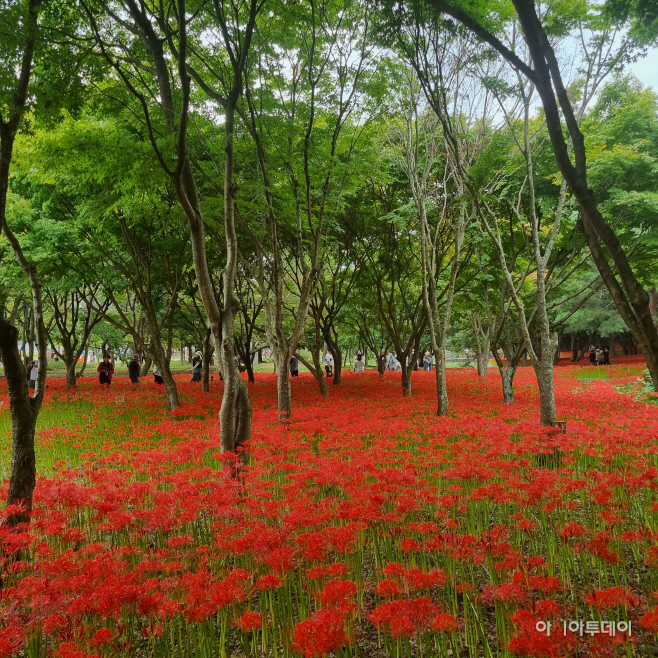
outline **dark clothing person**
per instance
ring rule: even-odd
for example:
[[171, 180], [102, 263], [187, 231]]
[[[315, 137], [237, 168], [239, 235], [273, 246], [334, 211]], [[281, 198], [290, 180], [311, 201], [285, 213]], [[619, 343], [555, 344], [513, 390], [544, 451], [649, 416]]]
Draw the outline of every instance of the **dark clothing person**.
[[607, 346], [603, 350], [603, 364], [606, 365], [610, 365], [610, 350]]
[[114, 366], [109, 359], [109, 357], [105, 357], [103, 361], [98, 365], [97, 371], [99, 374], [99, 380], [100, 384], [104, 384], [111, 385], [112, 377], [114, 373]]
[[296, 377], [299, 375], [298, 366], [298, 358], [294, 355], [293, 355], [290, 360], [290, 370], [291, 376]]
[[591, 347], [589, 357], [589, 361], [590, 365], [596, 365], [596, 350], [592, 348]]
[[131, 383], [139, 383], [140, 367], [139, 362], [133, 357], [128, 365], [128, 373]]
[[202, 356], [198, 351], [194, 357], [192, 361], [193, 368], [192, 369], [193, 374], [192, 377], [191, 382], [200, 382], [202, 378]]
[[158, 366], [154, 364], [153, 366], [153, 370], [154, 382], [157, 384], [164, 384], [164, 380], [157, 367]]

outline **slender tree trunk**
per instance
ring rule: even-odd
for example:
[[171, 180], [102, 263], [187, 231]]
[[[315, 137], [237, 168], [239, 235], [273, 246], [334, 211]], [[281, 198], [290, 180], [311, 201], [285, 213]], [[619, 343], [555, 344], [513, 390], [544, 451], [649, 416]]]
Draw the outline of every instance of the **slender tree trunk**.
[[255, 381], [254, 370], [253, 366], [254, 356], [256, 355], [251, 354], [249, 350], [248, 356], [245, 362], [245, 369], [247, 373], [248, 383], [254, 383]]
[[[313, 364], [313, 368], [312, 372], [318, 384], [319, 390], [322, 397], [328, 397], [328, 388], [327, 381], [325, 377], [320, 357], [321, 349], [319, 346], [311, 349]], [[335, 361], [338, 362], [336, 356], [334, 356]]]
[[434, 356], [437, 397], [437, 415], [442, 416], [447, 415], [449, 407], [449, 400], [447, 390], [447, 384], [444, 341], [443, 336], [439, 336], [439, 341], [438, 348], [435, 352]]
[[555, 366], [559, 365], [559, 364], [561, 357], [561, 338], [559, 334], [557, 336], [557, 342], [554, 353], [553, 361], [553, 365]]
[[[7, 504], [20, 506], [20, 511], [12, 513], [6, 523], [12, 525], [28, 520], [32, 507], [33, 493], [36, 482], [36, 462], [34, 446], [35, 429], [41, 399], [30, 399], [26, 370], [17, 347], [18, 335], [17, 329], [0, 318], [0, 354], [4, 366], [10, 402], [12, 433], [12, 450], [11, 471]], [[40, 364], [40, 368], [46, 366]]]
[[210, 361], [213, 353], [212, 336], [211, 330], [207, 327], [204, 339], [202, 357], [202, 392], [209, 392], [210, 370]]
[[88, 354], [89, 350], [87, 345], [85, 349], [83, 351], [84, 353], [83, 358], [83, 362], [80, 371], [76, 374], [76, 379], [83, 376], [85, 370], [88, 362]]
[[551, 426], [555, 420], [556, 415], [554, 390], [553, 381], [553, 364], [551, 360], [547, 359], [536, 369], [536, 376], [538, 384], [540, 400], [540, 425]]
[[335, 348], [332, 352], [334, 359], [334, 368], [333, 385], [338, 385], [341, 383], [341, 379], [343, 363], [343, 353], [338, 344], [335, 344]]
[[287, 422], [291, 419], [292, 413], [292, 403], [291, 386], [289, 372], [289, 360], [282, 357], [277, 360], [277, 383], [278, 405], [278, 414], [280, 422]]
[[412, 369], [406, 363], [406, 357], [402, 355], [400, 360], [401, 370], [401, 375], [402, 395], [406, 397], [411, 395], [412, 391], [411, 382], [411, 375]]
[[573, 332], [571, 335], [571, 350], [572, 354], [570, 358], [570, 362], [576, 362], [578, 355], [577, 332]]

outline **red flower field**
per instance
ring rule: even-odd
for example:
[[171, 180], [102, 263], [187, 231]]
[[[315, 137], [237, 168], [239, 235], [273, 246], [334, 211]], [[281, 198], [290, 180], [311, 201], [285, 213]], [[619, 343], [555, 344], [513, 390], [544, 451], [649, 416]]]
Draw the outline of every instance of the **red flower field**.
[[[38, 437], [38, 477], [32, 523], [13, 531], [1, 526], [2, 580], [0, 607], [0, 657], [18, 655], [33, 657], [148, 656], [168, 658], [226, 656], [483, 656], [654, 655], [658, 625], [658, 407], [630, 391], [643, 366], [638, 359], [608, 368], [561, 367], [556, 370], [557, 413], [568, 423], [565, 435], [538, 426], [538, 397], [531, 368], [522, 368], [517, 376], [517, 404], [504, 406], [497, 373], [480, 380], [473, 370], [449, 370], [450, 418], [435, 417], [434, 373], [413, 373], [413, 396], [401, 398], [399, 375], [346, 375], [323, 401], [311, 376], [293, 380], [294, 420], [288, 427], [276, 425], [276, 377], [260, 374], [250, 388], [254, 410], [254, 434], [247, 465], [238, 470], [219, 450], [218, 414], [222, 384], [213, 381], [209, 395], [180, 379], [182, 407], [174, 416], [167, 415], [162, 390], [148, 382], [132, 388], [125, 377], [116, 379], [108, 391], [94, 381], [81, 382], [75, 395], [66, 394], [64, 380], [50, 380]], [[10, 423], [6, 388], [0, 388], [3, 484], [5, 499], [10, 452]]]

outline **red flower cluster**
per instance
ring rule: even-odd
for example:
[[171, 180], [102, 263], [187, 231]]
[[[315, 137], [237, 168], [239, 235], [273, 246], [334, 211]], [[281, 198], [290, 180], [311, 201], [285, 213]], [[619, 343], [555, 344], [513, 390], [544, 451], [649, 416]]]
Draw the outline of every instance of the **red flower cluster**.
[[[498, 375], [479, 378], [471, 369], [448, 372], [451, 416], [436, 418], [433, 374], [413, 373], [413, 396], [399, 398], [399, 374], [350, 376], [324, 400], [318, 396], [313, 378], [302, 375], [293, 382], [294, 420], [285, 426], [277, 424], [275, 376], [259, 374], [250, 389], [255, 414], [248, 463], [220, 452], [218, 414], [223, 383], [213, 382], [209, 395], [183, 380], [179, 384], [182, 407], [167, 415], [161, 389], [149, 383], [134, 388], [119, 376], [110, 390], [82, 381], [74, 394], [66, 392], [64, 380], [50, 382], [37, 439], [39, 474], [31, 523], [15, 528], [0, 525], [0, 658], [32, 652], [64, 658], [194, 655], [242, 646], [269, 655], [286, 648], [308, 658], [318, 658], [356, 644], [358, 655], [395, 654], [404, 643], [427, 656], [441, 652], [535, 656], [601, 655], [604, 650], [624, 652], [636, 636], [658, 633], [658, 528], [657, 407], [624, 393], [643, 367], [635, 362], [605, 369], [606, 379], [587, 381], [585, 367], [556, 368], [556, 394], [560, 417], [569, 421], [566, 435], [537, 425], [538, 396], [531, 369], [518, 370], [516, 405], [503, 405]], [[607, 646], [600, 637], [540, 633], [536, 622], [574, 619], [632, 621], [633, 637], [621, 633]], [[0, 382], [0, 427], [5, 430], [2, 458], [9, 464], [9, 424], [7, 391]]]

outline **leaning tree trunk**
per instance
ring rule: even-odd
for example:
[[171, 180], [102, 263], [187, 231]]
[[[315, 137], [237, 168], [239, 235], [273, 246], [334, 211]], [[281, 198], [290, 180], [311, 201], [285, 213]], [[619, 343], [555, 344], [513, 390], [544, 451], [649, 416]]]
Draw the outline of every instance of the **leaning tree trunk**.
[[253, 364], [254, 355], [252, 355], [248, 350], [247, 357], [245, 361], [245, 369], [247, 373], [247, 378], [249, 383], [255, 383], [255, 380]]
[[0, 317], [0, 353], [4, 367], [10, 401], [10, 407], [12, 431], [12, 450], [11, 471], [8, 494], [7, 504], [20, 506], [20, 510], [10, 514], [6, 522], [10, 526], [29, 520], [29, 515], [32, 509], [33, 493], [36, 484], [35, 431], [41, 397], [34, 399], [30, 398], [26, 370], [17, 347], [19, 334], [15, 328]]
[[165, 351], [159, 344], [153, 348], [160, 351], [153, 354], [154, 360], [163, 379], [167, 403], [169, 411], [175, 411], [180, 405], [176, 384], [173, 378], [169, 361], [167, 360]]
[[[311, 348], [311, 352], [313, 361], [313, 370], [311, 371], [318, 384], [319, 390], [323, 398], [328, 396], [328, 388], [320, 357], [320, 350], [319, 345], [315, 348]], [[338, 357], [334, 355], [335, 362], [339, 363]]]
[[501, 377], [504, 402], [507, 404], [514, 404], [515, 400], [513, 382], [521, 356], [519, 352], [512, 353], [508, 351], [509, 357], [508, 365], [505, 366], [497, 348], [494, 346], [493, 354]]
[[80, 370], [76, 375], [76, 379], [82, 377], [86, 368], [88, 361], [88, 351], [89, 353], [88, 346], [87, 347], [84, 351], [83, 361], [82, 366]]
[[150, 369], [152, 364], [152, 360], [150, 356], [148, 355], [147, 354], [142, 365], [141, 371], [140, 373], [140, 377], [145, 377], [148, 373]]

